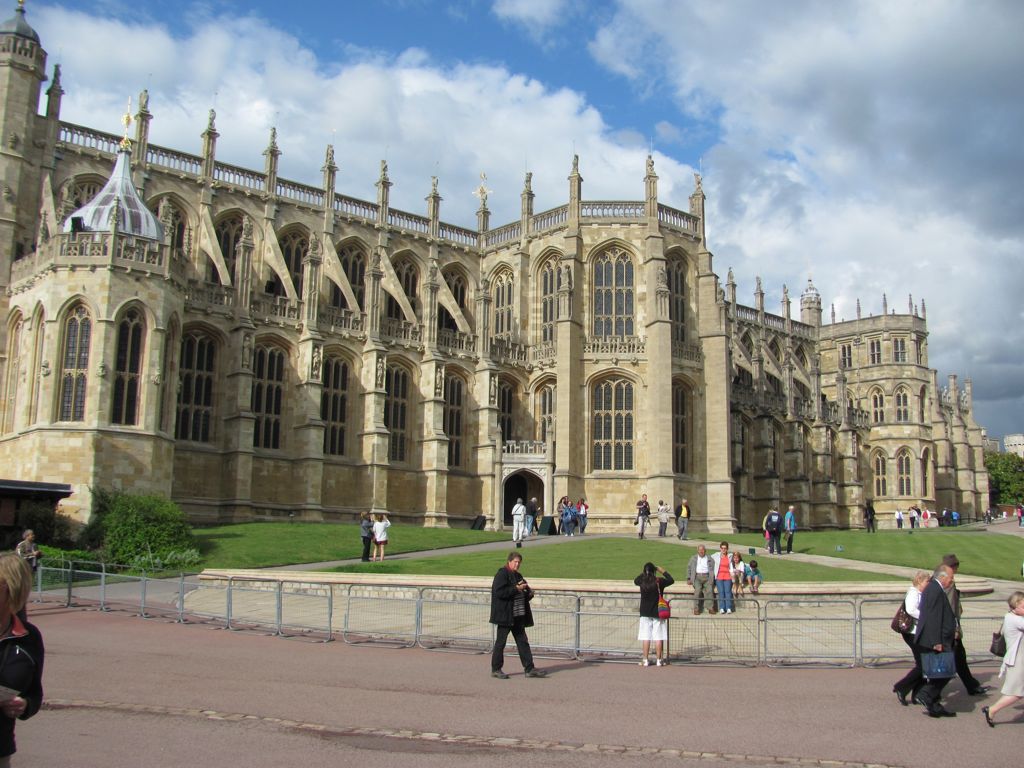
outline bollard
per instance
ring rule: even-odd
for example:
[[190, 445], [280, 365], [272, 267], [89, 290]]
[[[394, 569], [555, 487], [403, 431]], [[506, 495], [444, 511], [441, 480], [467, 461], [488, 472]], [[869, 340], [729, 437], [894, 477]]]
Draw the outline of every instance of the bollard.
[[178, 612], [176, 623], [184, 623], [184, 604], [185, 576], [183, 572], [179, 576]]
[[283, 581], [277, 581], [276, 598], [276, 604], [275, 609], [276, 623], [275, 636], [282, 636], [283, 594]]

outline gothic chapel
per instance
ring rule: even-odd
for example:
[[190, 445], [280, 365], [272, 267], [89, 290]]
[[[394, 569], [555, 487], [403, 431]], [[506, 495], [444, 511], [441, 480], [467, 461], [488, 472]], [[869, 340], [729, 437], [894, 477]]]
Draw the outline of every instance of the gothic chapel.
[[8, 479], [68, 483], [75, 490], [63, 506], [81, 517], [88, 515], [91, 488], [104, 487], [167, 495], [198, 522], [269, 519], [352, 520], [361, 510], [387, 511], [406, 524], [465, 526], [481, 515], [491, 529], [504, 526], [516, 497], [536, 497], [549, 515], [561, 496], [588, 499], [592, 531], [630, 529], [637, 497], [691, 502], [694, 530], [721, 532], [758, 528], [770, 504], [796, 504], [802, 527], [857, 527], [870, 500], [884, 526], [894, 509], [916, 502], [971, 512], [988, 503], [980, 427], [973, 420], [970, 381], [940, 383], [929, 365], [924, 302], [850, 320], [823, 322], [821, 297], [808, 279], [795, 318], [787, 290], [775, 314], [766, 306], [759, 278], [752, 305], [739, 303], [732, 272], [722, 284], [705, 239], [705, 197], [698, 176], [686, 211], [660, 204], [653, 159], [622, 187], [644, 186], [641, 200], [587, 201], [579, 160], [571, 161], [564, 205], [535, 213], [530, 173], [525, 175], [519, 220], [493, 227], [483, 187], [475, 229], [444, 223], [436, 178], [421, 215], [391, 208], [388, 167], [381, 163], [376, 200], [358, 200], [337, 192], [334, 148], [327, 146], [321, 185], [309, 186], [279, 177], [280, 155], [273, 130], [258, 170], [218, 162], [215, 115], [211, 110], [198, 156], [149, 143], [149, 96], [143, 92], [122, 136], [62, 121], [60, 68], [47, 77], [45, 53], [21, 6], [0, 28], [0, 472]]

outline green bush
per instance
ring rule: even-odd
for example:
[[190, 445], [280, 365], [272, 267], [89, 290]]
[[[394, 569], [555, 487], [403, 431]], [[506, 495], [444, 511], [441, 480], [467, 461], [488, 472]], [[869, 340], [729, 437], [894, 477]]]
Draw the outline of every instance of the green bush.
[[92, 502], [89, 520], [79, 533], [77, 544], [79, 548], [86, 550], [98, 550], [103, 547], [105, 535], [104, 522], [115, 501], [127, 495], [114, 489], [98, 488], [92, 488]]
[[57, 547], [69, 546], [74, 543], [73, 524], [71, 518], [57, 511], [56, 505], [51, 502], [33, 500], [22, 503], [18, 511], [18, 522], [22, 529], [32, 529], [39, 544], [47, 544]]
[[103, 516], [102, 528], [104, 533], [103, 543], [106, 562], [128, 565], [140, 558], [149, 558], [150, 562], [162, 561], [172, 554], [195, 550], [198, 561], [198, 549], [185, 515], [176, 504], [162, 497], [118, 494], [111, 501], [109, 508]]

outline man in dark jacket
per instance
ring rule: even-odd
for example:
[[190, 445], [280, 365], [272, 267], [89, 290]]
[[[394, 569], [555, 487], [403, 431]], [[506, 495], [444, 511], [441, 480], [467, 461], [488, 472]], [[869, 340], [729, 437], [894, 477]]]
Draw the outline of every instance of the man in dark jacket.
[[[931, 580], [921, 595], [920, 614], [915, 634], [915, 643], [922, 654], [922, 667], [928, 668], [924, 658], [928, 655], [952, 650], [956, 631], [956, 619], [945, 593], [946, 588], [952, 584], [953, 574], [948, 566], [940, 565], [935, 571]], [[938, 678], [933, 677], [919, 690], [918, 699], [925, 705], [927, 714], [932, 717], [952, 717], [957, 714], [946, 710], [941, 703], [941, 691], [949, 681], [950, 677]]]
[[973, 676], [968, 664], [966, 652], [963, 643], [961, 622], [962, 608], [960, 591], [955, 584], [955, 579], [960, 563], [956, 554], [948, 554], [943, 557], [943, 564], [951, 570], [954, 579], [944, 591], [953, 611], [957, 627], [952, 649], [954, 653], [957, 674], [962, 681], [969, 695], [980, 696], [987, 694], [989, 689]]
[[491, 662], [491, 676], [507, 680], [509, 676], [503, 671], [504, 649], [510, 632], [513, 637], [527, 677], [540, 678], [547, 676], [545, 671], [535, 668], [530, 646], [525, 629], [533, 626], [532, 614], [529, 603], [535, 595], [519, 571], [523, 556], [514, 550], [508, 557], [507, 564], [498, 571], [493, 580], [492, 585], [490, 622], [497, 627]]

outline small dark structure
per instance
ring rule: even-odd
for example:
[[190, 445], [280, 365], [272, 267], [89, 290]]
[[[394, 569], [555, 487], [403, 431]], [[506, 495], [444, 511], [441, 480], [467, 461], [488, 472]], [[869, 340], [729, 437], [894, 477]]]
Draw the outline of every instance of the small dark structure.
[[55, 507], [59, 501], [71, 495], [73, 490], [69, 484], [22, 481], [0, 479], [0, 545], [5, 549], [13, 548], [21, 537], [22, 527], [19, 512], [23, 504], [30, 501], [39, 501], [48, 502]]

